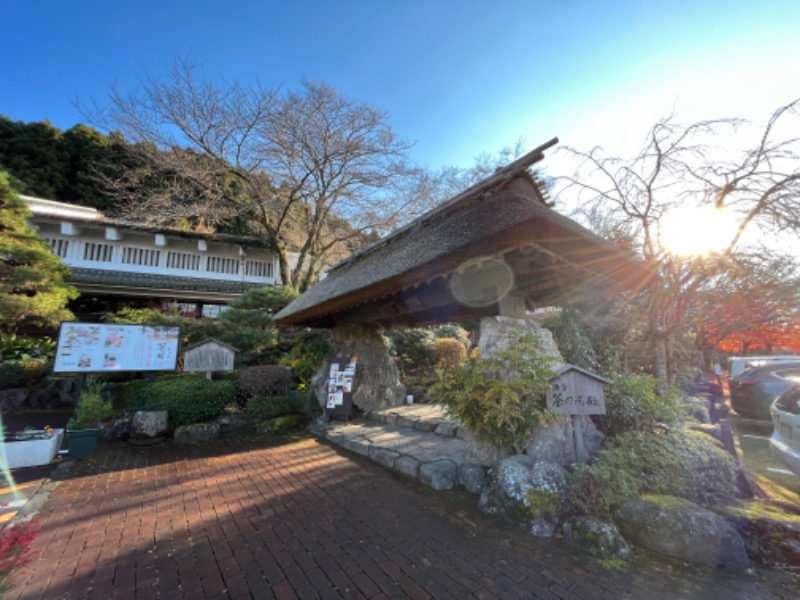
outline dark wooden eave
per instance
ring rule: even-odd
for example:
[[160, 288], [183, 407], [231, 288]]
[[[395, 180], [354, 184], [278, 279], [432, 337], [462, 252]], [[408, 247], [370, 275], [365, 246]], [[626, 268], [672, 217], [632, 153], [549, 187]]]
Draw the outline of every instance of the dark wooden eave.
[[469, 264], [476, 270], [476, 260], [501, 261], [513, 272], [513, 294], [522, 299], [528, 307], [555, 305], [578, 296], [607, 295], [642, 287], [649, 278], [647, 270], [635, 258], [547, 206], [539, 183], [527, 171], [529, 166], [543, 158], [543, 151], [558, 141], [552, 140], [411, 223], [336, 266], [325, 279], [312, 287], [275, 316], [281, 324], [328, 328], [343, 324], [367, 324], [380, 329], [458, 321], [499, 314], [498, 301], [469, 306], [458, 300], [453, 291], [454, 280]]

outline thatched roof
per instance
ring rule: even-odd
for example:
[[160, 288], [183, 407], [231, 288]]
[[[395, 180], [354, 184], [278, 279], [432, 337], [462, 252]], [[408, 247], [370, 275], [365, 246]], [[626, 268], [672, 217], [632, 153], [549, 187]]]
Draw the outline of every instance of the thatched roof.
[[[498, 314], [498, 298], [492, 298], [500, 269], [499, 278], [512, 277], [510, 294], [524, 301], [528, 307], [557, 304], [574, 294], [610, 294], [642, 285], [649, 274], [635, 258], [547, 206], [539, 184], [526, 169], [543, 157], [543, 150], [558, 141], [553, 140], [504, 168], [439, 207], [333, 268], [327, 278], [316, 284], [275, 316], [281, 324], [320, 327], [360, 323], [386, 328], [448, 322]], [[468, 295], [475, 301], [464, 300], [465, 287]]]

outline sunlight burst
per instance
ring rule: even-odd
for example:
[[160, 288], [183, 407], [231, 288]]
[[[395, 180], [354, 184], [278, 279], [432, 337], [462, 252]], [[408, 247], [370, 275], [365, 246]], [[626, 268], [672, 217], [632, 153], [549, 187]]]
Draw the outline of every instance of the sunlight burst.
[[724, 209], [718, 209], [710, 205], [696, 207], [688, 206], [675, 208], [664, 215], [660, 222], [660, 236], [661, 246], [668, 252], [674, 255], [685, 256], [707, 255], [716, 252], [720, 252], [728, 246], [732, 240], [736, 230], [737, 224], [732, 214]]

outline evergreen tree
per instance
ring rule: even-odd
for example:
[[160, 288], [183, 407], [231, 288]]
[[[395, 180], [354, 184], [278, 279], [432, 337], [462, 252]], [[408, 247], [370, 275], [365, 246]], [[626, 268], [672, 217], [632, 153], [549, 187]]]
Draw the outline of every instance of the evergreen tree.
[[32, 227], [26, 222], [29, 212], [27, 207], [10, 185], [7, 174], [0, 171], [0, 335], [22, 331], [27, 327], [54, 327], [62, 320], [70, 319], [74, 317], [66, 307], [68, 301], [78, 296], [77, 291], [64, 282], [70, 272], [53, 253]]

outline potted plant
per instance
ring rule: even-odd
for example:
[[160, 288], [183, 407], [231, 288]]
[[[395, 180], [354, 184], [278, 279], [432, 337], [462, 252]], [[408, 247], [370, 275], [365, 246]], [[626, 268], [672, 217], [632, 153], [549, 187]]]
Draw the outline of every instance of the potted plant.
[[35, 430], [28, 428], [10, 435], [3, 435], [2, 453], [5, 457], [4, 465], [8, 468], [14, 468], [43, 465], [52, 461], [60, 447], [64, 429], [55, 429], [46, 425], [43, 430]]
[[114, 410], [110, 401], [103, 399], [102, 392], [105, 384], [95, 379], [87, 379], [80, 396], [75, 418], [71, 419], [67, 424], [67, 437], [69, 453], [69, 457], [77, 459], [86, 458], [92, 455], [96, 447], [104, 423], [114, 417]]

